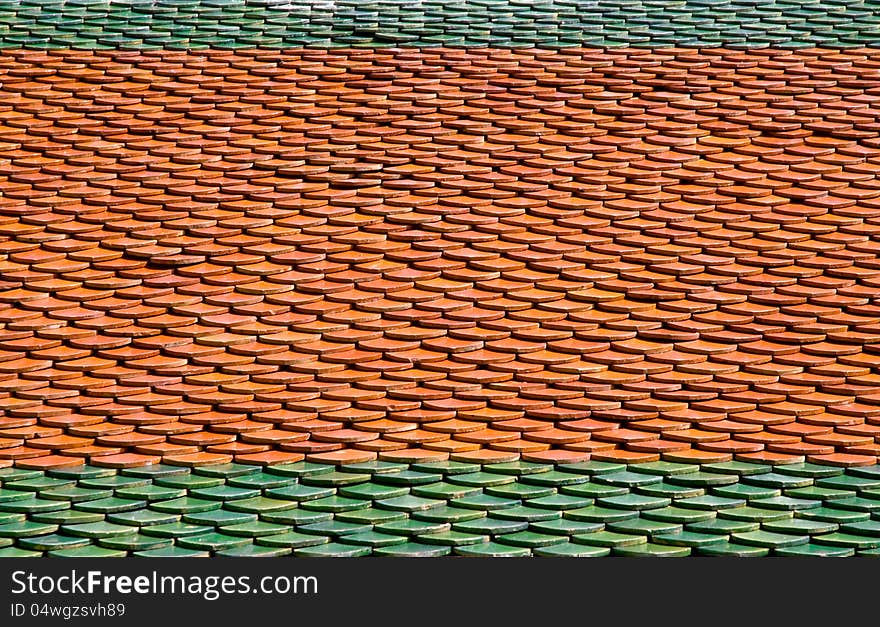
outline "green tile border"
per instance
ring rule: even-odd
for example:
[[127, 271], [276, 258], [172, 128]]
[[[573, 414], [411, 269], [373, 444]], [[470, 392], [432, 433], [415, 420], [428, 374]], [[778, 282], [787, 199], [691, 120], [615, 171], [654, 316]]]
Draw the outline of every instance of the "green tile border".
[[[880, 493], [874, 487], [880, 466], [852, 468], [797, 464], [772, 467], [737, 462], [736, 467], [719, 465], [641, 464], [503, 464], [469, 465], [443, 464], [322, 466], [303, 462], [265, 469], [238, 465], [208, 466], [191, 469], [158, 465], [117, 471], [93, 468], [0, 472], [0, 556], [124, 556], [179, 555], [331, 557], [390, 556], [428, 557], [459, 556], [681, 557], [707, 555], [736, 556], [851, 556], [880, 554]], [[54, 498], [41, 498], [49, 490]]]
[[3, 0], [0, 4], [0, 47], [80, 47], [101, 49], [287, 47], [426, 47], [449, 46], [480, 47], [565, 47], [674, 46], [691, 47], [733, 46], [742, 47], [867, 46], [880, 44], [880, 0], [647, 0], [375, 0], [130, 0]]

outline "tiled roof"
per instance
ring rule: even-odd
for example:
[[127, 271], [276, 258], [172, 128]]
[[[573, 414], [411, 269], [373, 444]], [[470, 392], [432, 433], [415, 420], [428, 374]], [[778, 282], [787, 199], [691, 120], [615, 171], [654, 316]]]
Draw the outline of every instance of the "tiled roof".
[[880, 537], [880, 56], [880, 0], [542, 0], [360, 1], [192, 0], [0, 0], [0, 555], [592, 556], [607, 555], [877, 555]]
[[511, 50], [195, 51], [191, 52], [7, 51], [0, 62], [0, 253], [0, 376], [0, 464], [39, 469], [90, 463], [108, 467], [166, 464], [416, 461], [647, 462], [817, 462], [848, 466], [875, 464], [880, 430], [880, 308], [875, 303], [880, 272], [874, 240], [878, 227], [877, 51]]

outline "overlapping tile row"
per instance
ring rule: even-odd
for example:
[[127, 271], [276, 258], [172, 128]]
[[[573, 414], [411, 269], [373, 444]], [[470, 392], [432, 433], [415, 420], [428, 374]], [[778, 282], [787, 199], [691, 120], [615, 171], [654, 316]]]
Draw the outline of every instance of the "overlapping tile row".
[[426, 1], [392, 0], [138, 0], [132, 2], [108, 0], [6, 0], [0, 4], [0, 46], [133, 48], [160, 47], [199, 48], [210, 47], [375, 46], [494, 46], [498, 47], [635, 46], [682, 46], [697, 47], [735, 45], [743, 47], [858, 46], [880, 42], [880, 3], [876, 0], [772, 0], [764, 3], [751, 0], [434, 0]]
[[347, 557], [364, 556], [434, 557], [447, 555], [508, 557], [697, 556], [880, 556], [880, 466], [847, 469], [810, 464], [771, 466], [741, 462], [695, 465], [662, 462], [626, 465], [590, 461], [559, 466], [521, 462], [482, 465], [448, 461], [408, 465], [380, 462], [339, 467], [304, 462], [261, 468], [234, 464], [189, 469], [162, 465], [119, 471], [97, 467], [42, 472], [14, 469], [0, 470], [0, 557], [247, 556]]
[[0, 60], [0, 464], [36, 469], [92, 464], [111, 468], [149, 464], [426, 462], [581, 461], [710, 463], [737, 460], [873, 466], [880, 451], [880, 307], [876, 302], [880, 265], [877, 258], [880, 52], [873, 50], [498, 50], [6, 51]]

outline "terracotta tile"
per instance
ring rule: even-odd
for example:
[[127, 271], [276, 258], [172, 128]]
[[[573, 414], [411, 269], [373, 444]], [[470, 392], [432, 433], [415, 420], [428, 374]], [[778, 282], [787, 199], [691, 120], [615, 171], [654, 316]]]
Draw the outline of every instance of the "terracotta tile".
[[693, 448], [688, 450], [663, 453], [663, 460], [678, 463], [692, 464], [719, 463], [729, 461], [734, 458], [732, 453], [711, 451]]
[[516, 452], [506, 452], [484, 448], [470, 452], [457, 452], [450, 455], [450, 459], [461, 462], [482, 464], [489, 463], [502, 463], [514, 461], [520, 457]]
[[[0, 316], [0, 461], [34, 465], [88, 460], [107, 465], [224, 458], [256, 464], [311, 458], [337, 463], [366, 458], [579, 459], [597, 455], [625, 461], [750, 459], [767, 463], [827, 455], [875, 457], [880, 381], [869, 378], [879, 359], [874, 252], [876, 149], [848, 112], [871, 96], [860, 74], [845, 97], [809, 82], [826, 80], [826, 52], [804, 49], [793, 72], [762, 50], [699, 52], [672, 48], [660, 58], [633, 48], [527, 52], [455, 47], [383, 50], [381, 62], [405, 68], [354, 80], [376, 61], [365, 50], [295, 52], [281, 61], [253, 51], [211, 51], [207, 62], [194, 52], [64, 52], [74, 63], [59, 81], [44, 81], [57, 55], [10, 50], [9, 141], [30, 151], [1, 147], [3, 208]], [[175, 79], [175, 98], [199, 98], [196, 106], [158, 95], [142, 106], [113, 88], [117, 75], [136, 76], [140, 87]], [[445, 67], [437, 98], [411, 101], [413, 73], [432, 72]], [[88, 129], [89, 139], [72, 146], [47, 144], [48, 129]], [[323, 77], [284, 83], [266, 77], [317, 68]], [[491, 76], [491, 91], [473, 101], [472, 76]], [[274, 114], [293, 97], [298, 118]], [[700, 86], [699, 97], [684, 97], [679, 81]], [[782, 103], [796, 103], [799, 113], [781, 115]], [[43, 103], [50, 83], [55, 104]], [[724, 89], [706, 82], [723, 75]], [[141, 135], [152, 124], [163, 132]]]
[[384, 461], [412, 463], [415, 462], [424, 462], [443, 461], [449, 458], [449, 453], [413, 448], [409, 448], [379, 453], [379, 459]]
[[833, 453], [835, 454], [817, 455], [812, 455], [808, 456], [808, 460], [813, 463], [847, 467], [854, 466], [873, 465], [876, 461], [873, 456], [865, 455], [857, 455]]
[[233, 459], [232, 455], [227, 455], [207, 453], [200, 453], [167, 455], [163, 458], [162, 462], [171, 465], [195, 467], [216, 464], [223, 464], [230, 463]]
[[578, 463], [590, 460], [590, 453], [582, 453], [560, 449], [550, 449], [544, 451], [523, 453], [522, 458], [525, 461], [540, 463], [554, 463], [559, 464]]
[[305, 456], [301, 454], [292, 453], [288, 453], [280, 451], [269, 451], [261, 453], [237, 455], [235, 455], [235, 463], [264, 466], [268, 465], [296, 463], [303, 460]]
[[377, 459], [377, 454], [373, 452], [350, 449], [330, 452], [310, 454], [306, 456], [306, 460], [311, 462], [332, 464], [336, 465], [350, 463], [364, 463]]
[[802, 455], [785, 453], [776, 453], [768, 451], [762, 451], [755, 453], [748, 453], [737, 455], [737, 459], [743, 461], [775, 465], [799, 463], [803, 462], [806, 458]]
[[635, 464], [659, 461], [660, 457], [660, 453], [642, 452], [633, 451], [622, 449], [592, 452], [591, 460], [619, 463]]
[[117, 455], [103, 456], [89, 461], [94, 465], [112, 468], [130, 468], [155, 464], [161, 461], [161, 457], [129, 453], [122, 453]]
[[85, 463], [82, 458], [57, 455], [46, 455], [40, 457], [16, 460], [16, 466], [24, 469], [39, 470], [41, 471], [56, 468], [65, 468], [81, 466]]

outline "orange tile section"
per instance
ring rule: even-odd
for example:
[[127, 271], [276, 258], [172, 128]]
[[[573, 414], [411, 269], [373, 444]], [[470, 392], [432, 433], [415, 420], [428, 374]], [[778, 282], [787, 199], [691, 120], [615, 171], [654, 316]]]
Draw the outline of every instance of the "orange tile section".
[[264, 465], [307, 459], [332, 463], [458, 459], [487, 463], [520, 457], [546, 463], [584, 460], [709, 462], [734, 458], [774, 463], [806, 459], [840, 465], [874, 463], [880, 451], [880, 262], [875, 241], [880, 233], [880, 50], [477, 50], [427, 49], [152, 52], [7, 50], [0, 58], [0, 462], [41, 469], [84, 463], [120, 467], [157, 462], [196, 465], [230, 461]]

